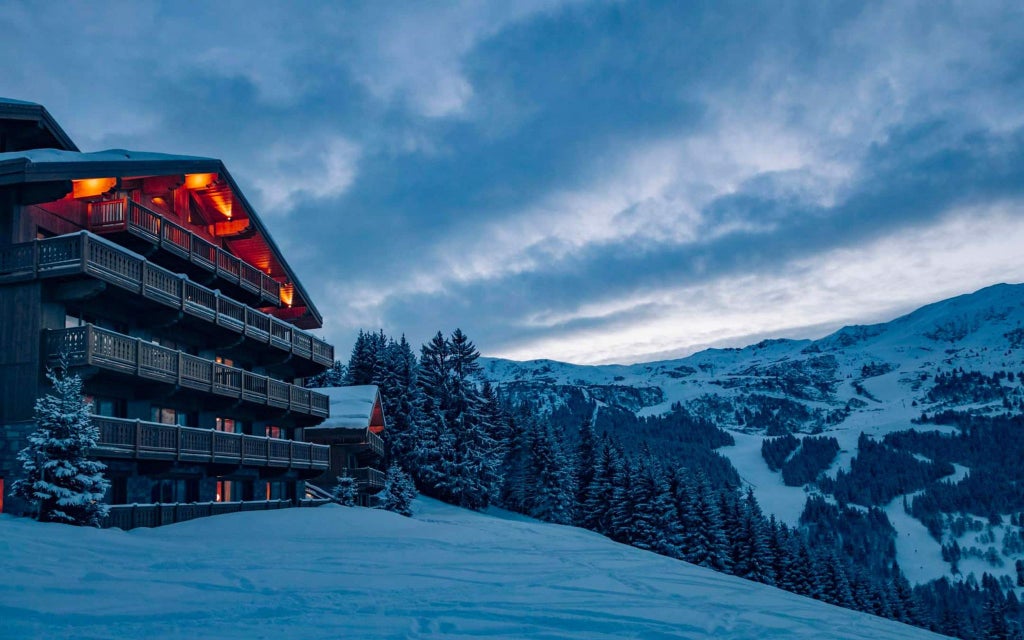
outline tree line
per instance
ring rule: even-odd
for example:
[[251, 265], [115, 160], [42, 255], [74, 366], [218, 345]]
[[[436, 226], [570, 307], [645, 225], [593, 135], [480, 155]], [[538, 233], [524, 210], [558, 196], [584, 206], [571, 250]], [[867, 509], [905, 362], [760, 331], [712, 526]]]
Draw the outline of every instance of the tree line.
[[[634, 442], [624, 447], [619, 434], [597, 433], [593, 420], [585, 417], [574, 434], [557, 429], [542, 408], [506, 398], [483, 377], [477, 348], [458, 328], [447, 336], [439, 332], [415, 354], [404, 337], [395, 340], [380, 332], [360, 332], [347, 366], [332, 369], [347, 384], [378, 384], [389, 422], [385, 435], [389, 463], [410, 473], [420, 493], [463, 507], [481, 509], [493, 504], [549, 522], [581, 526], [623, 543], [839, 605], [962, 637], [1014, 637], [1018, 630], [1019, 606], [1015, 599], [985, 585], [941, 581], [912, 588], [894, 561], [884, 513], [874, 510], [863, 523], [829, 513], [821, 504], [810, 504], [798, 528], [764, 515], [751, 489], [744, 491], [729, 473], [709, 477], [701, 466], [702, 456], [724, 459], [712, 449], [728, 441], [698, 421], [686, 418], [684, 407], [675, 407], [659, 424], [650, 418], [643, 425], [683, 428], [697, 424], [686, 461]], [[816, 473], [833, 460], [837, 446], [831, 438], [813, 439], [799, 473]]]

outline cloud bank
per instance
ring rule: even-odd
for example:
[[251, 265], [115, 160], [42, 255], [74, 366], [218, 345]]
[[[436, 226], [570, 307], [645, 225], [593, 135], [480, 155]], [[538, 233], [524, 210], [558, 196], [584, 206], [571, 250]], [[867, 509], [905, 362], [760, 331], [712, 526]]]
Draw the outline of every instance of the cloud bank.
[[818, 335], [846, 323], [882, 319], [925, 302], [999, 282], [1024, 280], [1019, 248], [1024, 237], [1024, 15], [1019, 5], [944, 3], [637, 3], [578, 2], [304, 5], [266, 3], [70, 5], [54, 12], [37, 3], [7, 3], [0, 10], [10, 36], [0, 43], [8, 72], [0, 82], [0, 95], [44, 102], [85, 150], [126, 147], [222, 157], [243, 184], [327, 318], [325, 333], [344, 353], [358, 328], [382, 328], [420, 342], [437, 330], [462, 326], [488, 355], [594, 362], [628, 362], [689, 352], [704, 344], [736, 344], [767, 335]]

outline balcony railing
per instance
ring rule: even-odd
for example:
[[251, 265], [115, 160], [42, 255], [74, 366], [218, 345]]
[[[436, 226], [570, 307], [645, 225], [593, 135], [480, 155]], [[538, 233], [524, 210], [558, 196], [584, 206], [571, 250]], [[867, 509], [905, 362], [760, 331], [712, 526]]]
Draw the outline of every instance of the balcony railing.
[[121, 246], [93, 234], [83, 232], [0, 248], [0, 281], [42, 277], [57, 277], [77, 273], [85, 273], [185, 313], [211, 322], [256, 341], [326, 366], [334, 363], [334, 346], [277, 318], [259, 311], [152, 263]]
[[326, 504], [330, 500], [301, 500], [295, 503], [289, 500], [269, 500], [265, 501], [221, 502], [153, 504], [131, 504], [110, 506], [108, 515], [101, 526], [109, 528], [114, 527], [126, 530], [141, 527], [155, 527], [205, 517], [230, 513], [281, 509], [298, 506], [305, 507], [314, 507]]
[[93, 416], [92, 421], [99, 431], [99, 440], [93, 451], [100, 456], [171, 460], [187, 462], [237, 464], [247, 466], [326, 470], [329, 464], [329, 446], [285, 440], [137, 420]]
[[46, 331], [46, 350], [49, 358], [68, 357], [68, 365], [89, 365], [242, 400], [253, 404], [276, 407], [299, 413], [323, 418], [329, 416], [329, 398], [325, 395], [273, 379], [101, 328], [86, 325], [82, 327]]
[[384, 455], [384, 443], [382, 438], [377, 434], [367, 430], [367, 446], [378, 456], [382, 458]]
[[347, 475], [354, 478], [360, 491], [364, 493], [375, 493], [383, 489], [385, 482], [385, 475], [382, 471], [369, 467], [360, 467], [358, 468], [348, 468], [344, 470]]
[[354, 448], [358, 451], [369, 452], [379, 458], [383, 458], [385, 451], [384, 441], [379, 435], [366, 428], [354, 428], [323, 426], [307, 427], [304, 432], [305, 440], [326, 444], [336, 444]]
[[182, 226], [128, 198], [89, 204], [88, 225], [89, 230], [101, 234], [120, 232], [127, 232], [206, 270], [277, 306], [281, 305], [280, 284], [264, 272], [220, 248]]

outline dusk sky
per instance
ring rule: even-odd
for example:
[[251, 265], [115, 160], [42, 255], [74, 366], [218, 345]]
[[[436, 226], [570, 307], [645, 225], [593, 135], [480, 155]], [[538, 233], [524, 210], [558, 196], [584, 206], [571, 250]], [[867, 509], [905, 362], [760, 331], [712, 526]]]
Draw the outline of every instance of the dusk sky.
[[42, 102], [84, 151], [119, 148], [221, 157], [248, 195], [325, 317], [324, 334], [345, 358], [359, 327], [404, 333], [417, 345], [437, 330], [464, 329], [485, 355], [594, 362], [632, 362], [684, 355], [707, 345], [739, 346], [767, 337], [819, 337], [844, 324], [886, 320], [926, 303], [993, 284], [1024, 281], [1024, 6], [1019, 2], [805, 2], [503, 2], [331, 3], [210, 2], [40, 3], [4, 2], [0, 7], [0, 96]]

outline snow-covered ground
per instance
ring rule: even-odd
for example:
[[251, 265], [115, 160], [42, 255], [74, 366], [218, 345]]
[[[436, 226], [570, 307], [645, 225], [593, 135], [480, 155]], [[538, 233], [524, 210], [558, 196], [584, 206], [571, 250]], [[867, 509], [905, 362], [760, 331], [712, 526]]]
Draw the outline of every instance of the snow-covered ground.
[[721, 638], [907, 639], [939, 637], [922, 630], [807, 599], [618, 544], [587, 531], [537, 522], [499, 512], [481, 515], [427, 500], [418, 500], [414, 519], [374, 510], [331, 507], [224, 515], [155, 529], [130, 531], [80, 529], [0, 516], [0, 638], [216, 638], [220, 639], [413, 638]]
[[792, 487], [784, 484], [781, 473], [773, 471], [768, 467], [761, 452], [763, 437], [759, 435], [753, 435], [736, 432], [730, 432], [736, 442], [734, 446], [722, 447], [718, 451], [727, 457], [738, 471], [743, 482], [753, 487], [760, 505], [766, 514], [774, 514], [778, 520], [790, 525], [797, 525], [808, 495], [803, 487]]

